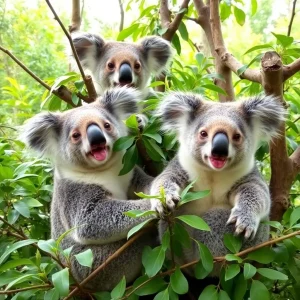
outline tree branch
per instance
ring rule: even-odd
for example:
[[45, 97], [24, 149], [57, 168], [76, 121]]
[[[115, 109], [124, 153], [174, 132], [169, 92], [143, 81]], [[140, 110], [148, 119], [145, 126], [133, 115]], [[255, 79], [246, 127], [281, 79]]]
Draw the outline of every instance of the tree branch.
[[295, 74], [300, 71], [300, 58], [298, 58], [292, 63], [288, 65], [283, 66], [283, 80], [285, 81], [291, 77]]
[[72, 6], [71, 21], [71, 25], [69, 25], [69, 32], [71, 33], [75, 31], [79, 31], [80, 30], [81, 22], [81, 15], [80, 4], [80, 0], [72, 0]]
[[12, 290], [0, 291], [0, 295], [7, 295], [16, 293], [24, 291], [36, 289], [47, 288], [47, 289], [53, 287], [51, 284], [43, 284], [45, 285], [40, 285], [30, 286], [22, 288]]
[[88, 93], [91, 102], [95, 100], [97, 97], [97, 95], [91, 76], [89, 75], [86, 76], [82, 67], [78, 56], [74, 45], [71, 37], [69, 33], [61, 21], [49, 0], [45, 0], [53, 14], [55, 18], [64, 32], [69, 41], [72, 51], [78, 67], [81, 75], [85, 83]]
[[293, 3], [291, 18], [289, 23], [288, 28], [287, 36], [290, 36], [293, 22], [295, 15], [296, 14], [295, 11], [297, 0], [294, 0]]
[[122, 0], [118, 0], [119, 4], [120, 12], [120, 20], [119, 31], [121, 32], [123, 30], [124, 24], [124, 12]]
[[290, 159], [292, 163], [293, 168], [293, 172], [292, 173], [294, 179], [298, 174], [300, 171], [300, 146], [298, 146], [298, 147], [293, 153], [290, 157]]

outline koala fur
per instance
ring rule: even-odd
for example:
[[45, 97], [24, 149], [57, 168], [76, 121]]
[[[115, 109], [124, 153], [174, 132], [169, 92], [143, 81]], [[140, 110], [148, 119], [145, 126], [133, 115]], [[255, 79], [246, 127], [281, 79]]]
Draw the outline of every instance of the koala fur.
[[[73, 246], [71, 263], [73, 274], [78, 281], [82, 281], [90, 273], [126, 242], [127, 234], [130, 229], [146, 218], [130, 218], [124, 215], [124, 212], [135, 209], [146, 210], [150, 209], [150, 200], [126, 200], [134, 198], [131, 191], [142, 191], [147, 192], [152, 178], [143, 173], [140, 168], [136, 168], [124, 176], [117, 176], [122, 167], [122, 152], [112, 152], [113, 144], [118, 138], [127, 135], [127, 129], [123, 121], [126, 117], [136, 112], [138, 94], [134, 89], [122, 87], [105, 92], [103, 96], [91, 104], [60, 113], [41, 113], [29, 120], [24, 129], [24, 137], [27, 145], [44, 155], [51, 158], [55, 165], [54, 180], [54, 191], [51, 209], [51, 234], [53, 239], [57, 239], [61, 234], [70, 229], [74, 228], [62, 241], [62, 249]], [[107, 265], [104, 270], [86, 286], [95, 290], [111, 290], [121, 279], [124, 274], [128, 282], [134, 280], [139, 274], [142, 267], [141, 260], [143, 245], [152, 245], [156, 238], [150, 233], [144, 235], [117, 258]], [[91, 248], [94, 258], [92, 268], [81, 266], [76, 260], [73, 255]]]
[[[268, 219], [271, 203], [269, 189], [259, 173], [255, 163], [255, 155], [259, 142], [263, 140], [268, 140], [277, 135], [278, 129], [285, 116], [284, 109], [278, 100], [271, 96], [260, 96], [243, 101], [223, 103], [202, 100], [199, 96], [191, 94], [174, 93], [167, 96], [161, 103], [158, 109], [158, 115], [161, 116], [164, 129], [176, 131], [179, 142], [179, 148], [178, 153], [161, 174], [154, 180], [150, 191], [152, 195], [158, 194], [160, 187], [164, 187], [166, 194], [166, 203], [169, 210], [173, 210], [180, 197], [180, 192], [192, 181], [197, 179], [192, 190], [197, 191], [210, 190], [210, 194], [205, 198], [185, 204], [179, 208], [176, 214], [184, 215], [189, 214], [201, 216], [211, 228], [210, 232], [187, 228], [193, 238], [207, 245], [214, 256], [224, 255], [228, 252], [223, 244], [223, 237], [225, 233], [240, 234], [244, 236], [243, 248], [260, 243], [268, 239], [269, 235], [269, 227], [259, 222]], [[194, 242], [193, 248], [189, 250], [184, 259], [190, 261], [198, 258], [198, 248]], [[157, 200], [151, 199], [152, 209], [163, 215], [163, 205]], [[163, 232], [164, 225], [160, 228]]]
[[[84, 70], [92, 76], [97, 93], [101, 95], [109, 88], [126, 85], [135, 88], [141, 92], [141, 99], [146, 99], [151, 91], [147, 86], [151, 75], [159, 75], [165, 70], [172, 55], [172, 49], [169, 43], [165, 40], [159, 37], [155, 36], [146, 37], [137, 43], [132, 43], [112, 41], [105, 41], [99, 36], [94, 34], [77, 32], [72, 35], [72, 39], [78, 55]], [[76, 68], [76, 62], [71, 54], [72, 65]]]

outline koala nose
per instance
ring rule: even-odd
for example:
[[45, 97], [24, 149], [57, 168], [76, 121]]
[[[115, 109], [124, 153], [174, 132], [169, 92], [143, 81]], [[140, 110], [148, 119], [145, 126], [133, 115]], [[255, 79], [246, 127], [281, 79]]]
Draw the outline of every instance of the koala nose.
[[228, 156], [229, 141], [227, 136], [225, 133], [219, 132], [214, 135], [212, 142], [212, 151], [211, 151], [213, 156]]
[[93, 146], [105, 143], [106, 141], [105, 137], [102, 131], [99, 126], [95, 124], [92, 124], [88, 126], [87, 131], [87, 137], [89, 142], [91, 146]]
[[125, 84], [123, 85], [132, 83], [132, 70], [129, 64], [128, 63], [124, 63], [120, 66], [119, 73], [119, 83], [122, 84], [120, 85]]

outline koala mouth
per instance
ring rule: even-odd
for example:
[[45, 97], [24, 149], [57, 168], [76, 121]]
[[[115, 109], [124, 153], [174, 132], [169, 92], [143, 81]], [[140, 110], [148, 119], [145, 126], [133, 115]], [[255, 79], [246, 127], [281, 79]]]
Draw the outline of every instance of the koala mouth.
[[90, 154], [98, 161], [104, 161], [106, 159], [108, 150], [105, 144], [100, 144], [102, 145], [96, 145], [91, 147], [91, 149]]
[[209, 158], [211, 163], [216, 169], [220, 169], [224, 167], [227, 161], [227, 157], [217, 156], [212, 156], [210, 157]]
[[125, 83], [119, 82], [121, 83], [114, 83], [114, 86], [117, 87], [123, 87], [123, 86], [135, 88], [135, 84], [131, 83]]

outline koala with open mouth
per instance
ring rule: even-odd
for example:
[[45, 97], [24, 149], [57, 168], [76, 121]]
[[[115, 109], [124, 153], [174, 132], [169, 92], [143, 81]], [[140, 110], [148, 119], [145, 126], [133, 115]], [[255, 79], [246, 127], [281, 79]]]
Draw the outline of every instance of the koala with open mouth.
[[[166, 205], [169, 210], [173, 210], [180, 199], [180, 192], [191, 182], [196, 179], [193, 189], [195, 191], [210, 190], [210, 194], [203, 199], [185, 204], [179, 208], [176, 214], [191, 214], [201, 216], [210, 226], [210, 232], [187, 228], [193, 238], [205, 244], [215, 256], [225, 255], [227, 251], [223, 243], [224, 233], [241, 234], [244, 238], [243, 248], [268, 240], [269, 236], [269, 227], [259, 222], [268, 219], [271, 203], [269, 189], [259, 173], [255, 163], [255, 154], [260, 141], [268, 140], [277, 135], [280, 124], [284, 120], [285, 112], [279, 100], [271, 96], [260, 96], [242, 101], [223, 103], [202, 100], [197, 94], [172, 93], [162, 100], [158, 110], [158, 115], [162, 117], [163, 129], [176, 131], [179, 141], [179, 149], [178, 153], [165, 169], [153, 182], [151, 189], [151, 195], [159, 194], [160, 186], [164, 187], [166, 195]], [[160, 201], [152, 199], [152, 209], [164, 216], [164, 207]], [[194, 243], [185, 260], [194, 260], [199, 258], [196, 243]]]
[[[93, 103], [60, 113], [41, 113], [31, 119], [24, 127], [24, 137], [26, 144], [52, 160], [55, 166], [54, 177], [54, 191], [51, 208], [51, 235], [54, 240], [68, 230], [73, 229], [62, 241], [62, 249], [72, 247], [71, 258], [72, 273], [78, 281], [82, 280], [126, 242], [127, 234], [130, 229], [141, 222], [144, 218], [130, 218], [123, 213], [130, 210], [150, 210], [150, 200], [134, 200], [133, 191], [142, 191], [147, 192], [152, 178], [148, 176], [138, 167], [123, 176], [117, 176], [122, 167], [122, 151], [113, 153], [113, 144], [119, 138], [128, 134], [123, 120], [137, 111], [137, 101], [139, 94], [134, 89], [122, 87], [107, 91]], [[87, 287], [97, 291], [110, 290], [121, 280], [124, 274], [128, 283], [133, 280], [141, 273], [142, 265], [141, 261], [143, 246], [148, 245], [152, 246], [155, 239], [150, 232], [144, 234], [119, 256], [106, 266], [102, 272], [88, 283]], [[92, 268], [81, 266], [73, 255], [91, 248], [94, 258]]]

